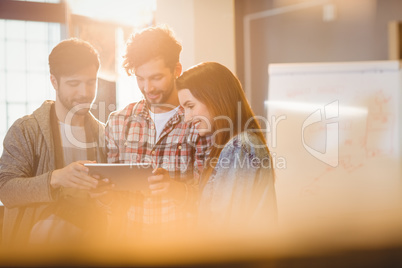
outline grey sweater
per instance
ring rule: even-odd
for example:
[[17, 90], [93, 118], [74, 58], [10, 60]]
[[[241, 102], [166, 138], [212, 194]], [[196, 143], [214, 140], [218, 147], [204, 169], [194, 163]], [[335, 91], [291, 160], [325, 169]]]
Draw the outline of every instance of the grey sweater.
[[[36, 110], [30, 115], [25, 116], [17, 120], [10, 128], [4, 140], [4, 148], [3, 153], [0, 159], [0, 199], [5, 207], [5, 211], [3, 225], [3, 244], [6, 245], [18, 244], [27, 242], [32, 226], [38, 221], [43, 211], [52, 203], [58, 200], [58, 194], [53, 191], [50, 185], [50, 179], [52, 171], [56, 169], [56, 163], [55, 146], [52, 130], [51, 122], [51, 108], [55, 101], [45, 101], [40, 108]], [[104, 134], [104, 127], [102, 123], [98, 121], [90, 114], [86, 118], [86, 124], [91, 130], [91, 134], [96, 138], [98, 142], [103, 140]], [[103, 147], [99, 146], [94, 148], [94, 158], [99, 162], [105, 162], [105, 152]]]

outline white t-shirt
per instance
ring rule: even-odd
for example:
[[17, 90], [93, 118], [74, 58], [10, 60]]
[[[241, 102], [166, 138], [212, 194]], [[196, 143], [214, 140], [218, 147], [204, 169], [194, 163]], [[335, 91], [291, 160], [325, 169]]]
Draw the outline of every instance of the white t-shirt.
[[85, 141], [86, 141], [85, 131], [84, 127], [67, 125], [61, 122], [59, 122], [60, 131], [60, 135], [63, 149], [64, 157], [64, 164], [67, 165], [73, 162], [80, 160], [87, 160], [87, 154]]
[[176, 108], [170, 111], [163, 113], [153, 113], [153, 112], [149, 110], [150, 115], [155, 125], [157, 136], [156, 136], [158, 139], [163, 130], [166, 124], [173, 115], [178, 111], [179, 107], [178, 105]]

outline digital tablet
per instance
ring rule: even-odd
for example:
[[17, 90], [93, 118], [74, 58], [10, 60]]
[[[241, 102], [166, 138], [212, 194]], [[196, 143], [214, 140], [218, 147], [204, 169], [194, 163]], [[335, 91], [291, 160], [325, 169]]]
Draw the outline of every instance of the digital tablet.
[[116, 186], [112, 190], [121, 191], [134, 191], [145, 190], [149, 189], [149, 184], [147, 178], [152, 175], [153, 170], [152, 165], [148, 164], [124, 164], [116, 163], [118, 164], [95, 163], [86, 163], [85, 166], [89, 168], [89, 175], [97, 175], [102, 178], [100, 179], [107, 178]]

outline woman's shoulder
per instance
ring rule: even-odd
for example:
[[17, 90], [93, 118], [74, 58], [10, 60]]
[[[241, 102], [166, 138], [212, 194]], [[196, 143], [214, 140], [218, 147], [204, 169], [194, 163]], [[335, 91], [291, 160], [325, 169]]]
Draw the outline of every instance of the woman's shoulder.
[[265, 142], [253, 131], [243, 131], [232, 138], [227, 144], [228, 146], [232, 146], [234, 147], [247, 149], [254, 148], [257, 146], [260, 147], [262, 146], [265, 147]]
[[248, 154], [252, 154], [258, 156], [264, 156], [269, 154], [267, 148], [267, 146], [263, 140], [253, 131], [243, 131], [235, 136], [227, 143], [222, 152], [228, 151], [232, 153], [234, 150], [241, 151]]
[[233, 137], [225, 146], [222, 150], [215, 168], [217, 174], [220, 174], [230, 172], [240, 172], [241, 169], [244, 172], [251, 172], [251, 170], [256, 170], [262, 168], [271, 168], [271, 157], [268, 149], [263, 139], [260, 138], [256, 133], [249, 131], [245, 131]]

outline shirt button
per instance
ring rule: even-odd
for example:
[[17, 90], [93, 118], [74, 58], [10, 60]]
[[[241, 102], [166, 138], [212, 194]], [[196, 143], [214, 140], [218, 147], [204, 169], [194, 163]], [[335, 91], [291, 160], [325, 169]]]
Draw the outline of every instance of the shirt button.
[[152, 155], [155, 155], [155, 151], [152, 151]]
[[180, 145], [179, 144], [178, 149], [181, 149], [183, 147]]
[[124, 146], [127, 146], [127, 142], [126, 143], [125, 141]]
[[154, 127], [155, 126], [151, 125], [151, 129], [154, 129]]

